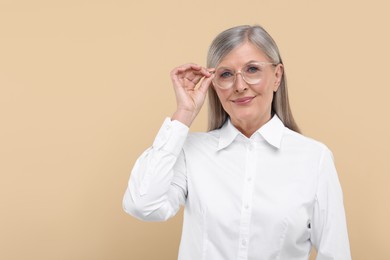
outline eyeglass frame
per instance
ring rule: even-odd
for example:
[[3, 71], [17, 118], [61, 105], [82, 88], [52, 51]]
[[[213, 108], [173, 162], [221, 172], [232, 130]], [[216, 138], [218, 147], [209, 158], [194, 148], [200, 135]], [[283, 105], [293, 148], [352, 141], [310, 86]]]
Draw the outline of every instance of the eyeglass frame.
[[[212, 81], [214, 85], [221, 89], [225, 90], [229, 89], [233, 87], [235, 83], [237, 78], [237, 74], [241, 74], [242, 79], [248, 84], [251, 85], [258, 84], [261, 80], [261, 78], [259, 82], [253, 83], [249, 83], [242, 73], [242, 70], [249, 65], [256, 64], [261, 64], [261, 66], [270, 65], [276, 66], [281, 63], [275, 63], [263, 61], [253, 61], [249, 62], [236, 72], [234, 70], [234, 78], [233, 82], [230, 87], [226, 88], [221, 87], [221, 86], [214, 81], [215, 77]], [[208, 72], [214, 74], [215, 74], [219, 68], [218, 67], [210, 71]], [[225, 69], [229, 69], [231, 68], [227, 68]], [[223, 66], [222, 68], [224, 68]]]

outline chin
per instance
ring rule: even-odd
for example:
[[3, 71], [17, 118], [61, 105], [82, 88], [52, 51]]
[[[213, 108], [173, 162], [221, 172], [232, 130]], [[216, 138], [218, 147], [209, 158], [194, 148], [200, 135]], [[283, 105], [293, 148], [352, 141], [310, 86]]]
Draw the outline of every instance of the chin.
[[239, 121], [244, 122], [242, 121], [252, 122], [256, 120], [259, 116], [259, 115], [251, 113], [237, 113], [234, 118], [236, 118], [238, 122]]

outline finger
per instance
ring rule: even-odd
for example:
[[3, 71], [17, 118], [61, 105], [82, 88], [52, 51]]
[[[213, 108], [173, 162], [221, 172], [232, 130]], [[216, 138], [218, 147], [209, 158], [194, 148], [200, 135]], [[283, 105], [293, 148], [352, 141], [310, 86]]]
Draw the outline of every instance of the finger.
[[193, 77], [188, 78], [194, 85], [198, 84], [200, 81], [204, 76], [205, 75], [200, 74], [196, 74], [192, 76]]
[[203, 67], [198, 71], [193, 73], [194, 77], [193, 78], [189, 77], [187, 78], [190, 79], [193, 84], [198, 84], [202, 78], [207, 78], [211, 77], [215, 78], [214, 77], [215, 68], [207, 69]]
[[178, 71], [183, 72], [188, 71], [195, 74], [200, 74], [204, 76], [209, 75], [211, 71], [215, 70], [213, 69], [208, 69], [199, 65], [191, 63], [183, 65], [177, 68], [180, 70]]
[[194, 80], [199, 73], [199, 72], [202, 68], [201, 66], [191, 63], [187, 64], [185, 64], [176, 68], [175, 69], [171, 71], [171, 78], [175, 78], [179, 80], [183, 80], [186, 78], [191, 81], [195, 81]]
[[173, 70], [173, 72], [177, 74], [182, 73], [188, 71], [198, 71], [202, 69], [203, 68], [199, 65], [192, 63], [187, 63], [189, 64], [185, 64], [178, 67]]
[[210, 75], [214, 74], [216, 70], [215, 68], [207, 68], [206, 70], [208, 71]]
[[182, 78], [188, 81], [189, 81], [195, 85], [198, 84], [203, 77], [208, 77], [211, 75], [207, 75], [205, 72], [205, 71], [192, 71], [188, 73]]
[[201, 69], [201, 67], [200, 66], [195, 64], [189, 63], [190, 64], [185, 64], [177, 67], [175, 68], [171, 71], [171, 77], [175, 75], [178, 76], [181, 74], [182, 74], [187, 71], [196, 71]]
[[181, 86], [190, 89], [195, 87], [200, 81], [203, 77], [210, 77], [211, 73], [210, 74], [210, 69], [207, 69], [199, 65], [192, 63], [188, 63], [175, 68], [171, 72], [171, 77], [172, 81], [175, 86]]
[[174, 86], [176, 87], [181, 85], [181, 83], [177, 74], [177, 70], [175, 69], [176, 70], [172, 70], [171, 73], [171, 80]]
[[208, 77], [205, 77], [201, 83], [199, 89], [197, 89], [203, 93], [206, 93], [208, 89], [212, 83], [212, 81], [214, 78], [215, 77], [214, 74], [212, 74]]
[[200, 70], [194, 71], [194, 74], [201, 75], [206, 77], [210, 77], [210, 75], [214, 73], [215, 69], [212, 68], [210, 69], [203, 67], [202, 66]]

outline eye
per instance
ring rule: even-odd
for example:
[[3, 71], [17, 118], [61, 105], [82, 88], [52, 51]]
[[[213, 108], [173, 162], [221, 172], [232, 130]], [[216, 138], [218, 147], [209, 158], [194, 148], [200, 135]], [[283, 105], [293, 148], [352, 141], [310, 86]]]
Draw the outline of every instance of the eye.
[[261, 69], [260, 66], [256, 65], [249, 65], [246, 70], [247, 73], [253, 74], [258, 72], [262, 70]]
[[221, 72], [219, 77], [225, 79], [230, 77], [234, 75], [229, 71], [224, 71], [222, 72]]

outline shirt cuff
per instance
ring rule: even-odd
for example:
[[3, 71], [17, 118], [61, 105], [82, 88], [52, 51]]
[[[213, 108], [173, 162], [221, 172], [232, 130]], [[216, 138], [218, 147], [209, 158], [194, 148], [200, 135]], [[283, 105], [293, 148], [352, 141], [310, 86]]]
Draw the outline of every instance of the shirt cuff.
[[189, 131], [189, 128], [184, 124], [179, 121], [175, 120], [172, 121], [170, 118], [166, 118], [157, 135], [153, 143], [153, 148], [159, 150], [163, 150], [178, 156], [183, 146]]

